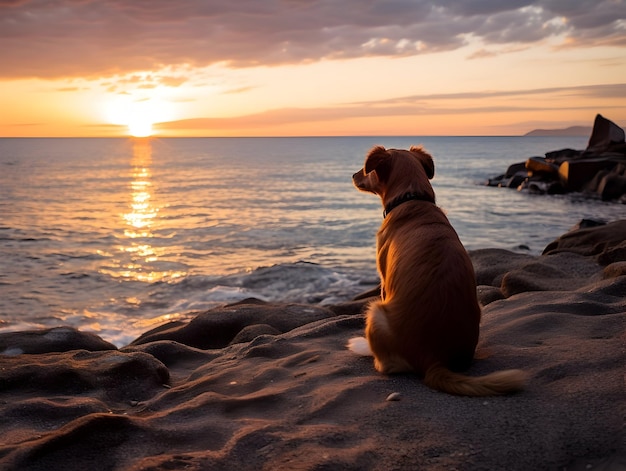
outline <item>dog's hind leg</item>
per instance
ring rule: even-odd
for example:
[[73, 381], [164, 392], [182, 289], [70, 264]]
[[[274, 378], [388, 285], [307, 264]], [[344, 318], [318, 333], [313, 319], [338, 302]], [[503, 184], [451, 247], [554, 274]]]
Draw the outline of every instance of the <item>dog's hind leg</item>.
[[414, 371], [411, 365], [399, 354], [395, 348], [393, 334], [390, 327], [383, 303], [379, 301], [372, 302], [368, 308], [365, 334], [374, 357], [374, 365], [377, 371], [386, 374], [401, 373]]

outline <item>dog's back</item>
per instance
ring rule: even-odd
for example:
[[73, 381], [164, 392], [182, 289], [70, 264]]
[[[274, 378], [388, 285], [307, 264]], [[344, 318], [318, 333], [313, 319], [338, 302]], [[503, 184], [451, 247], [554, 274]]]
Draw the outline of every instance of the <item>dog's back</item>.
[[384, 289], [382, 305], [387, 314], [390, 326], [395, 333], [398, 347], [416, 372], [424, 374], [432, 363], [441, 363], [452, 369], [466, 369], [471, 363], [479, 335], [480, 309], [476, 294], [474, 270], [470, 260], [456, 233], [441, 210], [432, 204], [421, 202], [409, 202], [394, 210], [384, 221], [378, 234], [378, 263]]

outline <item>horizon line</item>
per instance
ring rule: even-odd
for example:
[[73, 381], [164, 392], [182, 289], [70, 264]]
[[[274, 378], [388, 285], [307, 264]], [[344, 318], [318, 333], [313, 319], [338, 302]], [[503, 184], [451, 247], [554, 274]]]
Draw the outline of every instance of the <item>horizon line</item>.
[[0, 136], [0, 139], [123, 139], [142, 140], [165, 139], [224, 139], [279, 138], [283, 139], [290, 138], [329, 138], [380, 137], [588, 137], [588, 134], [561, 134], [539, 135], [529, 135], [534, 131], [552, 131], [547, 129], [538, 129], [521, 134], [381, 134], [327, 135], [253, 135], [231, 136], [226, 135], [214, 136], [199, 135], [179, 136], [169, 136], [156, 134], [149, 136], [143, 136], [141, 137], [129, 135], [105, 136], [74, 136], [70, 135], [64, 136]]

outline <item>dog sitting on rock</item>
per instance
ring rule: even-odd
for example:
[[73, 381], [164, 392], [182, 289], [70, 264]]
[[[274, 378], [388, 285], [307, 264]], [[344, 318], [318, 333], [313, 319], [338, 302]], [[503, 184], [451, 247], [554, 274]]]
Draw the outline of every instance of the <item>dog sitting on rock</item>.
[[366, 157], [364, 167], [353, 175], [353, 182], [359, 190], [376, 194], [382, 199], [384, 219], [377, 235], [377, 265], [381, 282], [381, 299], [371, 303], [367, 309], [365, 336], [351, 339], [347, 347], [361, 355], [373, 355], [375, 369], [386, 374], [413, 372], [423, 376], [425, 384], [434, 389], [455, 395], [478, 396], [505, 394], [522, 389], [526, 374], [519, 370], [501, 371], [478, 377], [472, 377], [457, 373], [470, 367], [478, 340], [481, 311], [477, 298], [475, 276], [471, 260], [444, 213], [435, 203], [435, 195], [429, 180], [434, 176], [434, 159], [421, 147], [414, 146], [407, 150], [387, 149], [379, 146], [373, 148]]

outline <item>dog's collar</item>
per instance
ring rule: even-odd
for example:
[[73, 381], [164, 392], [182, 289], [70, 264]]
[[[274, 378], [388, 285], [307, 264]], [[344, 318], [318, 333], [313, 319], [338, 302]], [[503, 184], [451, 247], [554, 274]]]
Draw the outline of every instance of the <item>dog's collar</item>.
[[390, 212], [398, 206], [406, 202], [411, 201], [420, 201], [433, 202], [431, 197], [427, 195], [423, 194], [415, 193], [408, 192], [396, 198], [386, 205], [383, 212], [383, 218], [386, 218]]

